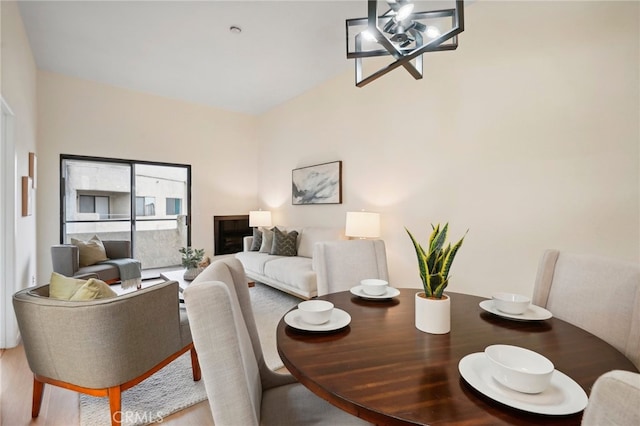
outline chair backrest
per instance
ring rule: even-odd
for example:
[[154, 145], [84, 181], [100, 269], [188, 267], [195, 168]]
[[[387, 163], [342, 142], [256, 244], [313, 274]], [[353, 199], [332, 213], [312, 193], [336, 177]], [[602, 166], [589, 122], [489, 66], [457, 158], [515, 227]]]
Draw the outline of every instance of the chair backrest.
[[119, 385], [139, 376], [188, 344], [192, 338], [181, 334], [178, 293], [178, 283], [173, 281], [160, 284], [113, 298], [84, 301], [66, 301], [49, 298], [49, 285], [25, 289], [14, 294], [13, 303], [25, 351], [30, 368], [36, 374], [80, 386], [99, 389]]
[[627, 371], [614, 370], [604, 374], [597, 379], [592, 389], [587, 406], [584, 412], [581, 425], [586, 426], [619, 425], [640, 425], [640, 410], [637, 405], [640, 400], [640, 374]]
[[257, 359], [263, 357], [253, 315], [246, 279], [242, 266], [238, 260], [231, 258], [213, 262], [184, 290], [184, 297], [194, 343], [198, 355], [208, 397], [215, 424], [219, 426], [240, 424], [259, 425], [262, 394], [261, 374]]
[[358, 285], [362, 279], [373, 278], [388, 280], [388, 274], [385, 245], [383, 240], [344, 240], [340, 241], [317, 242], [314, 247], [313, 266], [317, 276], [318, 296], [334, 292], [347, 290]]
[[546, 308], [556, 317], [571, 323], [586, 330], [612, 345], [633, 362], [636, 367], [640, 369], [640, 264], [609, 259], [598, 256], [568, 253], [555, 250], [546, 250], [540, 262], [534, 289], [533, 303]]

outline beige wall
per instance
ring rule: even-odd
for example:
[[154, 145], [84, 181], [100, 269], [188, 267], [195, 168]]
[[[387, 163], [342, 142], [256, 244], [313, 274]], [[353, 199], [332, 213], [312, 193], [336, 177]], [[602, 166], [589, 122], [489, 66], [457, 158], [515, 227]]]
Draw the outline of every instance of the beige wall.
[[39, 234], [38, 255], [38, 282], [46, 282], [51, 272], [50, 245], [59, 243], [59, 154], [68, 154], [188, 164], [192, 165], [192, 246], [206, 249], [208, 256], [213, 254], [213, 215], [244, 214], [255, 207], [257, 190], [257, 152], [253, 117], [208, 107], [135, 92], [39, 70], [38, 75], [39, 150], [38, 223]]
[[[31, 284], [36, 272], [36, 215], [21, 217], [21, 193], [20, 186], [21, 176], [28, 176], [28, 153], [36, 151], [36, 67], [16, 2], [3, 1], [1, 7], [1, 48], [0, 52], [1, 62], [1, 72], [0, 93], [14, 114], [12, 126], [13, 130], [13, 141], [15, 145], [15, 220], [14, 230], [17, 237], [14, 252], [14, 282], [0, 282], [0, 290], [8, 295]], [[8, 296], [3, 307], [7, 309], [6, 318], [0, 318], [3, 327], [6, 327], [6, 341], [8, 347], [17, 343], [17, 328], [10, 304], [10, 300]]]
[[[260, 151], [259, 186], [260, 206], [273, 209], [275, 224], [325, 224], [343, 226], [346, 211], [365, 209], [382, 213], [382, 237], [386, 242], [393, 286], [420, 286], [415, 255], [404, 226], [425, 242], [431, 223], [450, 221], [454, 239], [470, 229], [453, 269], [450, 290], [486, 296], [499, 289], [531, 294], [538, 261], [545, 247], [640, 261], [639, 164], [640, 118], [639, 49], [639, 5], [635, 2], [478, 2], [466, 8], [466, 28], [457, 51], [425, 54], [425, 79], [416, 82], [401, 68], [362, 88], [355, 88], [352, 70], [259, 117]], [[343, 160], [343, 205], [291, 206], [291, 169], [334, 160]]]

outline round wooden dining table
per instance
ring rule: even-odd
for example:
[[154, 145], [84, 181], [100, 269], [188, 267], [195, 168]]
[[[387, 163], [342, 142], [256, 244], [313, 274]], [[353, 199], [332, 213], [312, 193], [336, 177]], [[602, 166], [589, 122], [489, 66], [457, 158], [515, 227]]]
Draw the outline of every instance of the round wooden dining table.
[[626, 357], [604, 341], [577, 327], [556, 318], [539, 321], [515, 321], [486, 312], [478, 304], [485, 299], [475, 296], [451, 293], [451, 332], [438, 336], [421, 332], [414, 325], [414, 298], [419, 289], [400, 289], [399, 296], [385, 301], [369, 301], [353, 295], [348, 291], [330, 294], [319, 298], [333, 302], [335, 307], [350, 313], [350, 324], [339, 330], [328, 332], [308, 332], [293, 328], [281, 320], [277, 328], [277, 348], [286, 368], [305, 386], [319, 396], [340, 408], [370, 422], [382, 425], [406, 424], [525, 425], [580, 425], [582, 412], [565, 415], [546, 415], [513, 408], [488, 397], [475, 389], [462, 378], [458, 368], [461, 359], [470, 354], [481, 352], [491, 344], [515, 345], [541, 353], [552, 361], [557, 369], [581, 386], [588, 395], [595, 380], [605, 372], [616, 369], [638, 371]]

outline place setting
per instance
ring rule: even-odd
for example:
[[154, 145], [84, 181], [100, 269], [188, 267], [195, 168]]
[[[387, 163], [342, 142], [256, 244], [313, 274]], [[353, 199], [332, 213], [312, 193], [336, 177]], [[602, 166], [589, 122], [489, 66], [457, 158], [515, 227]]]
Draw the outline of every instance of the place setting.
[[284, 322], [289, 326], [297, 330], [309, 332], [333, 332], [341, 330], [348, 326], [351, 321], [351, 316], [345, 311], [335, 307], [333, 303], [323, 300], [308, 300], [299, 303], [296, 308], [289, 312], [284, 317]]
[[512, 320], [521, 321], [541, 321], [549, 319], [553, 317], [552, 313], [546, 309], [531, 303], [531, 299], [526, 296], [518, 294], [505, 292], [499, 292], [492, 295], [492, 299], [484, 300], [479, 303], [480, 308], [487, 312], [500, 317]]
[[364, 279], [360, 281], [360, 285], [355, 286], [350, 289], [350, 293], [362, 299], [372, 301], [387, 301], [399, 295], [400, 291], [396, 288], [389, 286], [388, 281], [380, 279]]
[[530, 413], [545, 415], [569, 415], [581, 412], [587, 406], [588, 396], [579, 384], [563, 373], [555, 369], [554, 365], [547, 357], [528, 349], [510, 345], [496, 344], [486, 347], [484, 351], [470, 354], [459, 360], [458, 369], [463, 379], [475, 390], [493, 400], [510, 407]]

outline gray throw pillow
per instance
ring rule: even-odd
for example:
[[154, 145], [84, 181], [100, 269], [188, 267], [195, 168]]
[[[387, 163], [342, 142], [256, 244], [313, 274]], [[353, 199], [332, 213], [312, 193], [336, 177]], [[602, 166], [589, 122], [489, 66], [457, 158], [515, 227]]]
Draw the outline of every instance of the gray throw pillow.
[[270, 253], [274, 234], [273, 230], [268, 229], [264, 228], [262, 231], [262, 241], [259, 252], [264, 253]]
[[273, 241], [271, 250], [270, 254], [274, 255], [287, 256], [297, 256], [297, 241], [298, 231], [293, 231], [288, 233], [280, 231], [277, 227], [273, 229]]
[[258, 229], [260, 228], [253, 228], [253, 237], [252, 244], [250, 248], [250, 251], [259, 251], [262, 243], [262, 232]]

